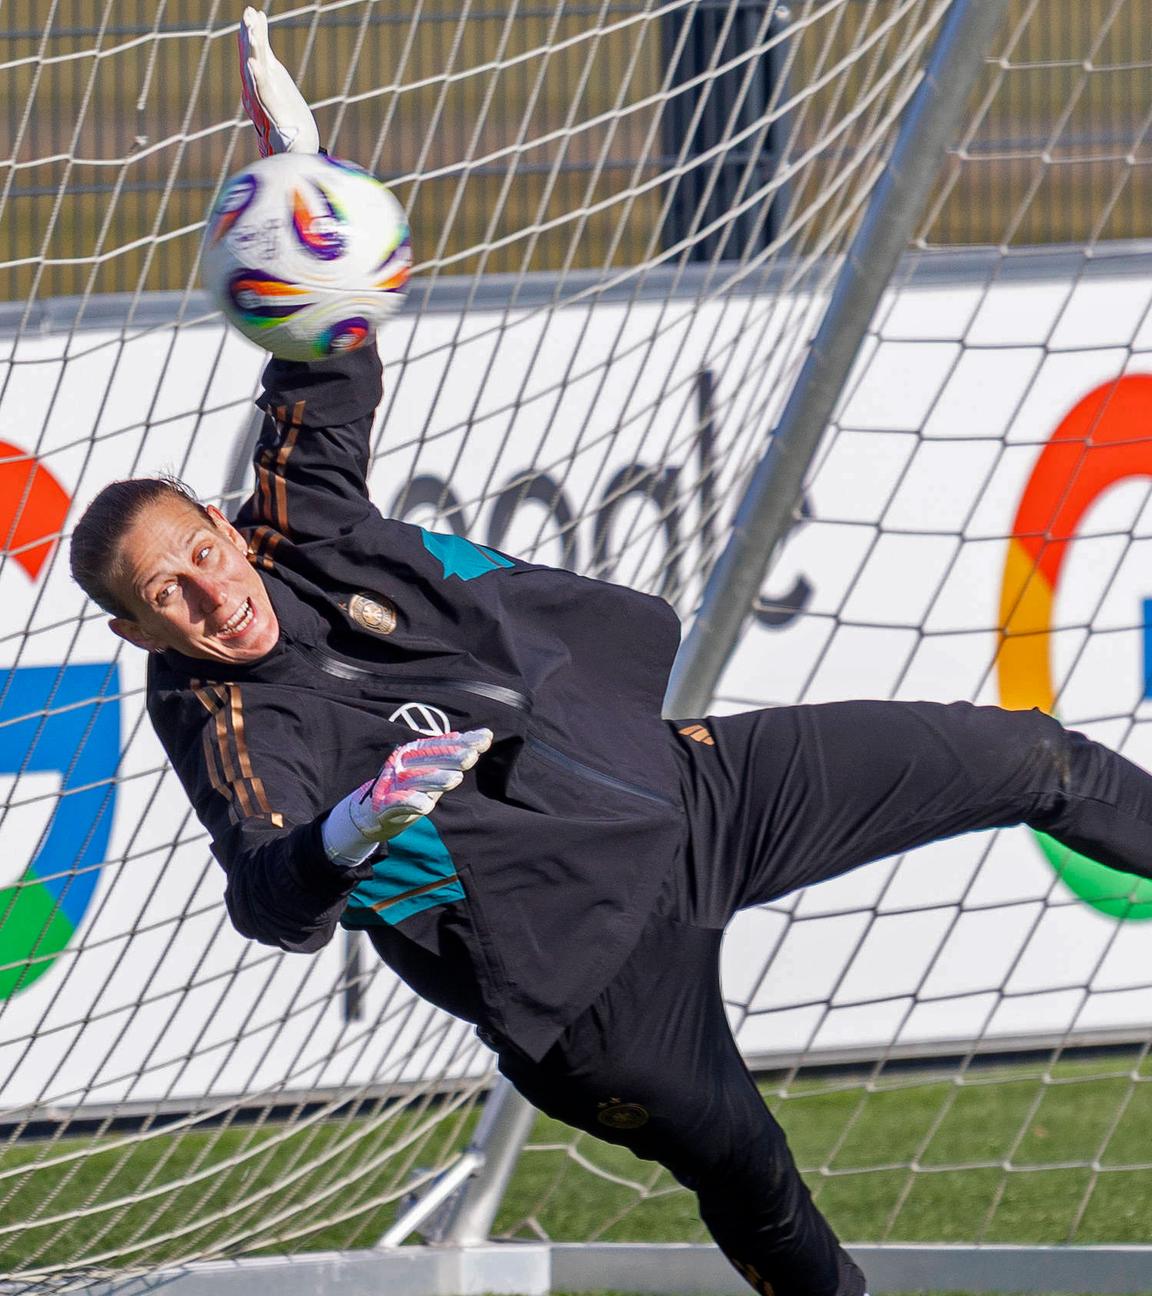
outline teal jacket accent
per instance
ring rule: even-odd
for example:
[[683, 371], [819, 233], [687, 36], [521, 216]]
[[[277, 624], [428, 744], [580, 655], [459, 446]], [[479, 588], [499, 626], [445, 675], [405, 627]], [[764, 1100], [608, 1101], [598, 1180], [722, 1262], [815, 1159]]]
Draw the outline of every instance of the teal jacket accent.
[[453, 533], [446, 534], [421, 530], [424, 547], [442, 564], [444, 578], [457, 577], [463, 581], [468, 581], [501, 568], [511, 568], [516, 564], [505, 556]]
[[346, 928], [363, 929], [381, 925], [394, 926], [424, 910], [464, 898], [464, 892], [452, 858], [432, 820], [425, 817], [415, 821], [389, 843], [386, 853], [373, 861], [372, 876], [358, 883], [351, 893], [340, 922]]

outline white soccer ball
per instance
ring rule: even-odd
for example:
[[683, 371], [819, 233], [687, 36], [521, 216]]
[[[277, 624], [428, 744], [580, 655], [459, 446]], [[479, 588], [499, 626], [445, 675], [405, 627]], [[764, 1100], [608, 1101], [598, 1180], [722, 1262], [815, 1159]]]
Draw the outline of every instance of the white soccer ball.
[[360, 347], [404, 299], [412, 259], [408, 222], [401, 205], [385, 186], [359, 167], [321, 154], [277, 154], [257, 161], [226, 182], [209, 216], [202, 254], [202, 278], [228, 320], [244, 335], [278, 357], [291, 360], [317, 360]]

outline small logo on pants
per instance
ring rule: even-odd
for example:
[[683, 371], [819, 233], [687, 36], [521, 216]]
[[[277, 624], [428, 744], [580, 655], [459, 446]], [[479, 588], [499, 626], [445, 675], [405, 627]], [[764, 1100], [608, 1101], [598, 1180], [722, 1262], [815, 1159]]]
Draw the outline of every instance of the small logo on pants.
[[617, 1099], [611, 1099], [606, 1103], [599, 1104], [597, 1118], [600, 1123], [610, 1128], [620, 1130], [633, 1130], [643, 1126], [649, 1122], [649, 1111], [639, 1104], [622, 1102]]
[[700, 743], [711, 746], [716, 745], [710, 731], [704, 726], [699, 724], [692, 724], [678, 730], [679, 734]]

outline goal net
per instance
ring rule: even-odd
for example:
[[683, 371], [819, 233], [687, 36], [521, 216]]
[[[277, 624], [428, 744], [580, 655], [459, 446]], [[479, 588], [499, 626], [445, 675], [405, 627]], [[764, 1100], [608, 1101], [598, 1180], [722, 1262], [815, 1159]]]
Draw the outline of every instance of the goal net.
[[[421, 1004], [350, 934], [308, 960], [242, 941], [223, 914], [221, 874], [143, 715], [143, 665], [71, 586], [60, 541], [93, 494], [114, 477], [172, 469], [227, 510], [243, 497], [261, 355], [221, 326], [196, 286], [196, 253], [212, 193], [254, 153], [234, 81], [236, 11], [213, 0], [12, 0], [0, 48], [10, 145], [0, 190], [0, 572], [5, 650], [0, 681], [0, 1270], [21, 1290], [207, 1258], [375, 1245], [407, 1200], [457, 1161], [492, 1077], [490, 1056], [466, 1027]], [[660, 593], [690, 616], [823, 312], [949, 5], [943, 0], [803, 0], [790, 6], [683, 1], [531, 6], [337, 1], [271, 8], [273, 43], [315, 107], [325, 145], [387, 177], [412, 216], [418, 266], [407, 308], [381, 337], [387, 375], [370, 480], [381, 508], [424, 525]], [[852, 696], [970, 698], [1049, 708], [1145, 763], [1147, 480], [1151, 267], [1137, 238], [1149, 197], [1140, 10], [1135, 2], [1015, 3], [916, 245], [890, 288], [820, 451], [790, 534], [723, 682], [717, 709]], [[1125, 1240], [1144, 1236], [1131, 1204], [1149, 1185], [1144, 1054], [1152, 992], [1141, 955], [1152, 896], [1018, 833], [954, 841], [743, 915], [727, 942], [725, 987], [736, 1029], [835, 1224], [849, 1240]], [[498, 1221], [504, 1236], [674, 1240], [698, 1236], [688, 1197], [650, 1167], [541, 1121]], [[399, 704], [413, 729], [436, 725], [435, 698]]]

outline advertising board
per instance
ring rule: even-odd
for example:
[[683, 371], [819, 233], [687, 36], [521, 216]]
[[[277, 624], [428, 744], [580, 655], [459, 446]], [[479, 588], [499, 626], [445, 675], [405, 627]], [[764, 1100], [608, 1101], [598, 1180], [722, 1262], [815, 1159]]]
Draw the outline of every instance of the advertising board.
[[[226, 922], [222, 875], [143, 714], [144, 656], [120, 643], [72, 587], [56, 536], [108, 479], [174, 470], [207, 498], [234, 502], [262, 356], [213, 321], [172, 330], [70, 329], [3, 342], [7, 378], [0, 397], [0, 513], [9, 539], [0, 577], [4, 614], [0, 738], [4, 849], [0, 861], [0, 1074], [6, 1108], [147, 1102], [335, 1087], [477, 1072], [488, 1057], [467, 1028], [418, 1003], [390, 973], [362, 957], [350, 996], [349, 949], [340, 938], [311, 959], [246, 943]], [[1152, 271], [1145, 273], [1034, 276], [1001, 284], [939, 274], [890, 296], [841, 402], [798, 513], [721, 688], [717, 710], [852, 697], [959, 698], [1045, 708], [1150, 766], [1152, 475]], [[762, 451], [785, 389], [785, 337], [818, 317], [819, 301], [740, 297], [599, 302], [553, 310], [491, 305], [401, 318], [385, 334], [386, 390], [370, 484], [380, 507], [431, 527], [664, 593], [689, 615], [736, 503], [741, 477]], [[864, 869], [737, 918], [725, 949], [725, 989], [747, 1054], [825, 1056], [1146, 1031], [1152, 1005], [1145, 949], [1152, 885], [1125, 884], [1022, 830], [953, 839]], [[403, 699], [419, 730], [427, 699]]]

